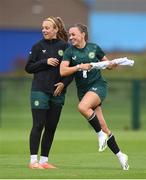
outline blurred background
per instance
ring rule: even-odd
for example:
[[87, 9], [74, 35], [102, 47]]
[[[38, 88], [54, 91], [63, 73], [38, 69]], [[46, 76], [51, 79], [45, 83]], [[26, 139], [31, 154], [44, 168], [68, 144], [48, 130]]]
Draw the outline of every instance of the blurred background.
[[[146, 61], [146, 0], [62, 0], [15, 0], [11, 1], [7, 0], [0, 0], [0, 128], [14, 128], [16, 127], [29, 129], [31, 125], [31, 117], [29, 99], [31, 80], [32, 76], [25, 73], [24, 68], [30, 50], [33, 44], [42, 39], [41, 26], [43, 19], [49, 16], [60, 16], [64, 21], [67, 27], [77, 22], [81, 22], [87, 25], [89, 29], [89, 41], [99, 44], [106, 53], [108, 57], [112, 59], [126, 56], [135, 61], [134, 67], [122, 68], [112, 71], [104, 70], [103, 73], [109, 84], [109, 94], [103, 105], [104, 112], [107, 122], [112, 129], [125, 131], [133, 129], [135, 130], [146, 129], [146, 75], [145, 67]], [[89, 128], [85, 121], [78, 112], [76, 107], [78, 102], [74, 82], [70, 86], [67, 94], [65, 107], [64, 107], [59, 126], [60, 130], [65, 129], [80, 129], [80, 127]]]

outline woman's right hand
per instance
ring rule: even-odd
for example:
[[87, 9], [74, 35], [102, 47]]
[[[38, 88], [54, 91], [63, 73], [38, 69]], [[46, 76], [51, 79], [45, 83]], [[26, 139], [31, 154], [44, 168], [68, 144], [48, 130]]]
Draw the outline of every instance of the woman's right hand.
[[90, 70], [92, 66], [91, 67], [90, 63], [84, 63], [86, 64], [81, 63], [83, 64], [79, 64], [79, 68], [82, 70]]
[[59, 65], [59, 60], [56, 58], [48, 58], [47, 60], [47, 64], [53, 66], [54, 66], [54, 67]]

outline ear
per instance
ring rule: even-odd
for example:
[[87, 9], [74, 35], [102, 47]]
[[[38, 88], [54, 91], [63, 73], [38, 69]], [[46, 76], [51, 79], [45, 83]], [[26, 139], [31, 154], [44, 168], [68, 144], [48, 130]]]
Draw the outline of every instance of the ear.
[[85, 40], [85, 32], [82, 32], [82, 34]]

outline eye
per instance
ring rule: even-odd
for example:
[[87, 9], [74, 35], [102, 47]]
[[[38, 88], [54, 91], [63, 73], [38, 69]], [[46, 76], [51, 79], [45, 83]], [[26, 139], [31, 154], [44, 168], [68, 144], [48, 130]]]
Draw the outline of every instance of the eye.
[[41, 29], [45, 30], [49, 30], [51, 28], [47, 26], [46, 26]]

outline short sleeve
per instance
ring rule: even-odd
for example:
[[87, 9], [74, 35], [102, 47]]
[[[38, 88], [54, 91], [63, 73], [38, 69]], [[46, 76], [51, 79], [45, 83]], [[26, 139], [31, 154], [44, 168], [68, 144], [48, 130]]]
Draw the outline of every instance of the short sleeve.
[[63, 61], [67, 61], [71, 62], [72, 58], [72, 49], [70, 47], [66, 49], [63, 56]]
[[101, 48], [97, 45], [96, 50], [96, 56], [100, 61], [105, 55], [105, 54]]

